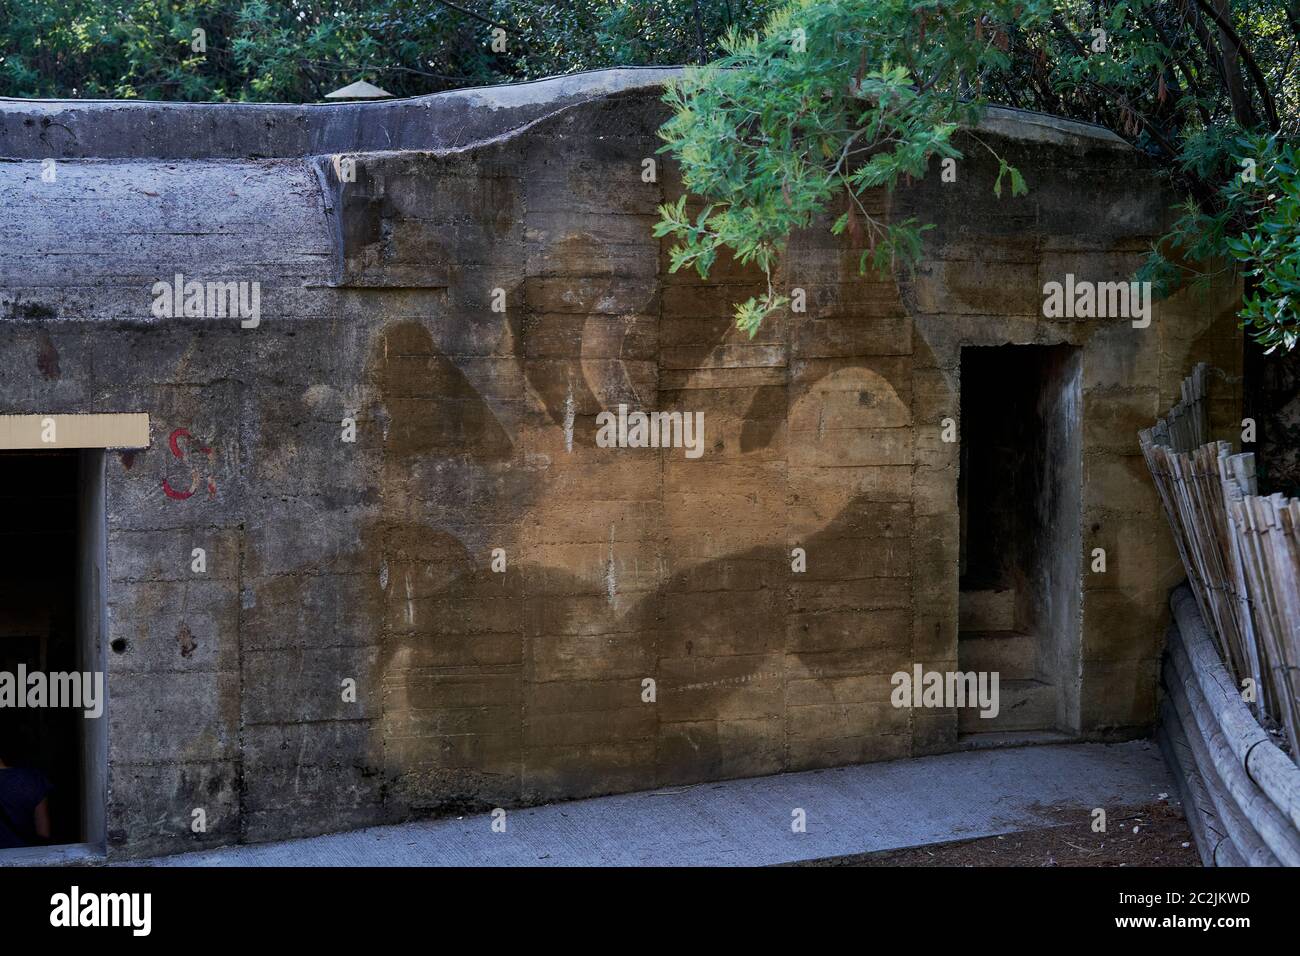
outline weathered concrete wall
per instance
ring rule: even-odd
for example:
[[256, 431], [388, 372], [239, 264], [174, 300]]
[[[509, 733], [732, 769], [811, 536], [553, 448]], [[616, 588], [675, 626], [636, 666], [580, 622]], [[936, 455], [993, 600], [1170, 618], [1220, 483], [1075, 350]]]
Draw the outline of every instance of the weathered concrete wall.
[[[751, 341], [731, 328], [731, 305], [758, 290], [754, 273], [722, 262], [709, 282], [668, 272], [666, 247], [650, 235], [657, 207], [680, 189], [663, 157], [657, 183], [641, 180], [664, 111], [654, 87], [601, 76], [559, 103], [529, 102], [475, 123], [471, 146], [458, 132], [403, 133], [392, 152], [385, 120], [338, 119], [350, 132], [329, 137], [334, 106], [294, 111], [302, 135], [246, 147], [246, 108], [172, 108], [6, 103], [1, 136], [0, 215], [0, 410], [17, 412], [148, 411], [152, 446], [107, 459], [110, 849], [135, 855], [309, 834], [471, 806], [493, 806], [930, 753], [958, 746], [955, 713], [891, 707], [889, 676], [914, 664], [954, 670], [957, 640], [957, 446], [940, 440], [940, 420], [957, 415], [961, 344], [1070, 343], [1082, 348], [1082, 547], [1107, 547], [1110, 572], [1083, 576], [1077, 710], [1062, 726], [1089, 735], [1137, 733], [1151, 725], [1164, 595], [1178, 568], [1135, 442], [1196, 360], [1238, 368], [1232, 288], [1212, 302], [1158, 304], [1153, 324], [1042, 318], [1042, 283], [1070, 272], [1096, 279], [1125, 279], [1162, 223], [1168, 195], [1139, 157], [1092, 130], [1000, 113], [981, 134], [1025, 171], [1029, 197], [996, 201], [988, 153], [970, 141], [957, 184], [924, 179], [874, 209], [936, 222], [919, 272], [894, 279], [857, 275], [856, 257], [824, 229], [795, 237], [780, 282], [808, 290], [809, 311], [773, 320]], [[262, 322], [152, 317], [152, 284], [174, 276], [260, 282]], [[616, 406], [704, 413], [706, 451], [597, 448], [595, 415]], [[343, 182], [321, 146], [355, 151], [356, 182]], [[53, 115], [67, 132], [56, 144], [29, 126]], [[1216, 411], [1221, 424], [1237, 414], [1231, 388]], [[791, 548], [807, 550], [807, 572], [791, 573]], [[42, 181], [42, 157], [58, 156], [57, 179]], [[207, 810], [208, 832], [190, 832], [196, 807]], [[191, 571], [193, 548], [206, 549], [207, 572]], [[355, 444], [340, 440], [345, 417], [357, 420]], [[642, 701], [644, 679], [656, 680], [657, 701]]]

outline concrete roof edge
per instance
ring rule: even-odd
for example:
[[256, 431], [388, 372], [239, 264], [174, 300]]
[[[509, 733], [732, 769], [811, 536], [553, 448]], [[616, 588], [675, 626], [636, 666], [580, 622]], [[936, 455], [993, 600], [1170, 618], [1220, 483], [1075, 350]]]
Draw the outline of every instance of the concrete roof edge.
[[301, 104], [222, 103], [173, 103], [127, 100], [0, 100], [0, 157], [7, 159], [143, 159], [174, 160], [295, 158], [322, 154], [398, 150], [453, 150], [501, 140], [571, 107], [625, 93], [652, 92], [681, 72], [680, 68], [617, 68], [558, 76], [523, 83], [445, 91], [424, 96], [372, 101]]
[[[675, 67], [619, 67], [563, 75], [518, 83], [451, 90], [422, 96], [373, 101], [305, 104], [189, 103], [125, 100], [31, 100], [0, 98], [0, 156], [9, 159], [174, 159], [291, 158], [342, 152], [455, 151], [510, 138], [574, 106], [621, 94], [653, 91], [684, 72]], [[1072, 147], [1093, 145], [1126, 150], [1132, 147], [1104, 127], [1033, 111], [990, 105], [974, 128], [1021, 141]]]
[[659, 86], [666, 80], [681, 74], [684, 67], [627, 66], [584, 71], [511, 83], [459, 88], [423, 95], [368, 101], [294, 103], [229, 101], [225, 102], [201, 102], [125, 99], [42, 98], [0, 97], [0, 109], [65, 110], [69, 108], [122, 108], [230, 110], [234, 109], [309, 110], [327, 111], [361, 107], [376, 110], [390, 109], [399, 105], [434, 105], [469, 98], [484, 106], [503, 107], [542, 104], [570, 96], [600, 96]]
[[989, 104], [976, 128], [982, 130], [1024, 140], [1064, 145], [1081, 141], [1091, 141], [1107, 146], [1128, 150], [1133, 148], [1129, 143], [1107, 128], [1093, 123], [1065, 118], [1051, 114], [1019, 108]]

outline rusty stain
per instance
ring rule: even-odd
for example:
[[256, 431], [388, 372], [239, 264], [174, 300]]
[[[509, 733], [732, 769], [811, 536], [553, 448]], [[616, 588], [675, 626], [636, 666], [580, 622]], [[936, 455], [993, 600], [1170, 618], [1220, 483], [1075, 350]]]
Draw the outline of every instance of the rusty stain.
[[190, 658], [198, 646], [198, 644], [188, 626], [185, 622], [181, 622], [179, 630], [177, 634], [177, 640], [182, 658]]
[[39, 337], [39, 344], [36, 362], [38, 369], [46, 380], [58, 380], [61, 376], [59, 353], [51, 338], [46, 330], [42, 330]]

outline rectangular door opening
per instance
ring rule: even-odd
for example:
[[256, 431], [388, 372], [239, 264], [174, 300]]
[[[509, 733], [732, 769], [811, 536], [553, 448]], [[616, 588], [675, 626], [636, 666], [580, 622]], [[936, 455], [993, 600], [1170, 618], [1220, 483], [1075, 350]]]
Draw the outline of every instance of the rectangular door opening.
[[[69, 449], [0, 451], [0, 504], [5, 518], [0, 523], [0, 672], [11, 676], [16, 693], [24, 694], [32, 684], [18, 684], [19, 675], [101, 674], [104, 670], [101, 648], [104, 550], [103, 451]], [[23, 831], [25, 846], [0, 848], [0, 857], [46, 852], [52, 847], [71, 847], [99, 851], [103, 848], [107, 752], [106, 715], [88, 720], [82, 707], [55, 707], [48, 697], [45, 706], [0, 707], [0, 757], [8, 767], [39, 771], [48, 782], [49, 840], [31, 839], [30, 819], [4, 819], [6, 843], [12, 843], [14, 831]], [[26, 816], [17, 798], [7, 812]]]
[[961, 521], [958, 659], [960, 670], [998, 672], [1000, 701], [998, 716], [983, 719], [974, 708], [959, 713], [960, 733], [1068, 731], [1077, 730], [1081, 551], [1081, 359], [1078, 348], [1067, 346], [1007, 346], [962, 348], [959, 501]]

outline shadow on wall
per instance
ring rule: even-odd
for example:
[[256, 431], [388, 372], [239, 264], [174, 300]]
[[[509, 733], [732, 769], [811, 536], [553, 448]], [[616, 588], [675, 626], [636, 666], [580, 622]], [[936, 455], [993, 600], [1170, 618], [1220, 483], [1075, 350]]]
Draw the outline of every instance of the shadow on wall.
[[[911, 660], [910, 625], [870, 642], [844, 624], [831, 627], [796, 612], [823, 610], [825, 580], [858, 583], [875, 573], [901, 578], [894, 607], [906, 608], [910, 545], [907, 506], [882, 504], [840, 480], [787, 485], [782, 507], [800, 507], [808, 530], [797, 542], [819, 558], [806, 577], [807, 594], [791, 584], [790, 547], [783, 527], [763, 544], [692, 564], [689, 553], [668, 555], [668, 541], [657, 527], [630, 527], [656, 511], [615, 511], [608, 541], [574, 536], [601, 506], [573, 476], [597, 455], [592, 428], [573, 433], [575, 464], [523, 453], [543, 441], [557, 449], [575, 403], [590, 409], [601, 395], [634, 393], [632, 374], [570, 357], [561, 370], [524, 361], [525, 375], [546, 412], [529, 416], [513, 442], [490, 408], [419, 323], [402, 322], [383, 329], [372, 348], [371, 373], [389, 420], [383, 460], [382, 515], [364, 533], [364, 546], [383, 555], [384, 637], [370, 686], [383, 688], [377, 746], [398, 812], [444, 812], [772, 772], [791, 765], [784, 689], [788, 671], [804, 679], [891, 673]], [[739, 446], [745, 454], [766, 449], [788, 427], [796, 442], [815, 442], [841, 428], [909, 426], [910, 411], [883, 375], [849, 366], [804, 386], [787, 412], [792, 387], [758, 388], [745, 415]], [[880, 677], [878, 724], [854, 732], [888, 738], [887, 755], [910, 755], [910, 717], [888, 705], [889, 681]], [[692, 614], [669, 613], [670, 598], [705, 588], [741, 592], [758, 617], [740, 623], [714, 592], [690, 603]], [[615, 582], [616, 552], [646, 546], [654, 567], [633, 570], [646, 585], [624, 594]], [[619, 317], [579, 315], [546, 330], [580, 351], [587, 322], [615, 325]], [[898, 553], [865, 555], [860, 541], [870, 533]], [[656, 678], [659, 701], [654, 707], [641, 701], [642, 677]], [[732, 478], [698, 464], [704, 485], [723, 486]], [[489, 555], [498, 546], [508, 554], [506, 574], [491, 571]], [[837, 756], [794, 760], [807, 766], [847, 761]], [[644, 451], [644, 467], [660, 468], [662, 452]], [[587, 380], [592, 366], [603, 380]]]

